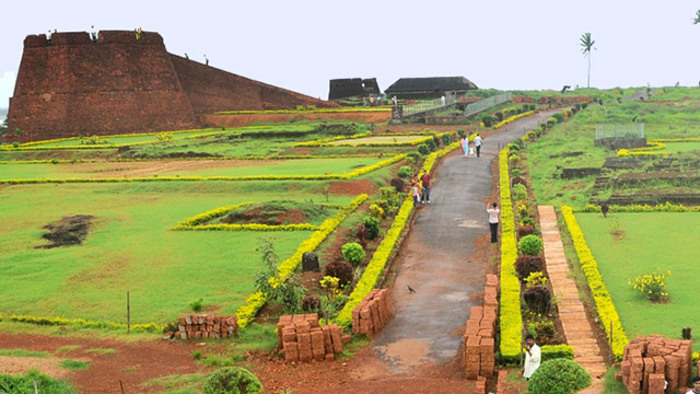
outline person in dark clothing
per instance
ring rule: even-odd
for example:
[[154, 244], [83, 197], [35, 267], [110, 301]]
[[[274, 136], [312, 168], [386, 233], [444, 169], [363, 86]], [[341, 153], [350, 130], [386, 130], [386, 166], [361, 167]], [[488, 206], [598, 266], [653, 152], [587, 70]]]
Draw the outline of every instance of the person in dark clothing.
[[426, 203], [430, 204], [430, 194], [431, 180], [431, 176], [429, 172], [425, 171], [420, 178], [422, 186], [421, 193], [421, 203]]

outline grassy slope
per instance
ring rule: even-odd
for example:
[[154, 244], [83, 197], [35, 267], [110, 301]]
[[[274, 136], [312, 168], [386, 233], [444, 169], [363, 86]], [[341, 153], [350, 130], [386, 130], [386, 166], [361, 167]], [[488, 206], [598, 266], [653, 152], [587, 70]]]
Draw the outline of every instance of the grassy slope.
[[[233, 185], [215, 182], [211, 185], [57, 185], [14, 186], [5, 188], [0, 195], [0, 251], [0, 288], [5, 289], [0, 313], [55, 315], [72, 318], [123, 320], [126, 290], [131, 290], [132, 322], [166, 322], [189, 310], [188, 302], [203, 297], [205, 306], [218, 305], [221, 313], [232, 314], [252, 291], [252, 276], [258, 271], [260, 257], [254, 250], [260, 236], [273, 236], [276, 240], [277, 253], [284, 258], [292, 253], [311, 232], [258, 233], [254, 232], [173, 232], [168, 230], [180, 220], [217, 207], [247, 201], [259, 201], [279, 198], [280, 186], [271, 182]], [[44, 243], [40, 238], [42, 226], [66, 215], [89, 214], [97, 217], [94, 228], [83, 246], [48, 249], [34, 249]], [[299, 192], [286, 193], [285, 197], [299, 200], [312, 199], [321, 202], [322, 194], [308, 193], [316, 186], [301, 182]], [[331, 202], [346, 203], [350, 197], [331, 198]], [[236, 245], [252, 245], [242, 249]]]
[[[697, 294], [693, 280], [700, 276], [700, 265], [694, 263], [700, 253], [700, 245], [695, 242], [689, 242], [693, 229], [700, 228], [700, 214], [688, 213], [655, 213], [627, 214], [619, 213], [605, 219], [599, 214], [577, 214], [576, 218], [584, 232], [587, 242], [598, 262], [599, 268], [619, 313], [623, 326], [629, 337], [658, 333], [674, 338], [680, 338], [682, 327], [693, 327], [693, 331], [700, 330], [700, 311], [697, 307]], [[654, 304], [648, 301], [628, 284], [628, 280], [632, 280], [639, 275], [653, 272], [657, 267], [660, 273], [670, 268], [672, 274], [666, 281], [671, 300], [665, 304]], [[617, 220], [624, 235], [623, 240], [617, 240], [610, 233], [610, 228]], [[695, 335], [694, 346], [696, 352], [700, 347], [700, 339]]]

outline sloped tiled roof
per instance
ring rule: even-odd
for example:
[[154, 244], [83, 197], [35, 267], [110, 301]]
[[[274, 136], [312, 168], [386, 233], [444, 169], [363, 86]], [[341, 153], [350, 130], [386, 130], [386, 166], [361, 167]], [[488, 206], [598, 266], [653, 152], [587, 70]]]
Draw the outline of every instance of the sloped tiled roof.
[[428, 77], [426, 78], [401, 78], [384, 91], [388, 94], [395, 93], [424, 92], [435, 92], [464, 91], [478, 88], [474, 83], [463, 77]]

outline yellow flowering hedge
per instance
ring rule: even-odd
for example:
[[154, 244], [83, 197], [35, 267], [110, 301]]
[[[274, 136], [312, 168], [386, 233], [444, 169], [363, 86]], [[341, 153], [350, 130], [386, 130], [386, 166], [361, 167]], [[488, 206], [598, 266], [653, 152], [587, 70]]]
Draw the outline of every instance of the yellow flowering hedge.
[[445, 155], [450, 152], [461, 147], [461, 143], [462, 142], [458, 141], [453, 143], [438, 151], [430, 153], [426, 158], [422, 167], [422, 170], [429, 172], [431, 172], [434, 165], [437, 160]]
[[501, 261], [500, 282], [501, 290], [499, 323], [500, 327], [500, 352], [502, 360], [509, 362], [519, 360], [522, 340], [521, 335], [523, 324], [521, 313], [520, 284], [514, 265], [518, 255], [515, 232], [515, 220], [511, 198], [510, 181], [508, 165], [508, 150], [507, 146], [499, 152], [499, 176], [501, 211]]
[[[638, 205], [620, 206], [616, 205], [610, 206], [610, 212], [632, 212], [636, 213], [655, 212], [700, 212], [700, 206], [685, 206], [681, 204], [673, 204], [667, 201], [665, 204], [658, 204], [653, 206], [646, 204]], [[575, 212], [583, 212], [592, 213], [601, 212], [600, 206], [592, 204], [588, 204], [580, 209], [575, 210]]]
[[[329, 234], [335, 230], [340, 223], [344, 220], [362, 204], [369, 197], [365, 194], [361, 194], [353, 199], [349, 204], [333, 216], [322, 223], [319, 230], [315, 231], [306, 241], [302, 242], [293, 255], [282, 262], [278, 268], [280, 278], [270, 278], [272, 281], [283, 280], [288, 276], [293, 273], [301, 262], [303, 254], [309, 252], [313, 252]], [[256, 292], [249, 296], [244, 305], [240, 307], [236, 313], [240, 327], [244, 327], [248, 325], [256, 315], [258, 310], [264, 305], [267, 300], [266, 294], [260, 292]]]
[[[585, 274], [592, 294], [594, 299], [600, 320], [609, 340], [612, 335], [613, 341], [612, 350], [617, 359], [621, 359], [625, 348], [629, 341], [625, 333], [615, 306], [598, 270], [596, 261], [585, 240], [583, 233], [578, 224], [570, 206], [562, 206], [562, 213], [570, 234], [583, 271]], [[610, 332], [611, 322], [613, 327], [613, 332]]]
[[520, 114], [509, 117], [493, 125], [492, 128], [495, 129], [499, 128], [507, 124], [511, 123], [520, 118], [534, 114], [534, 111], [528, 111]]
[[[118, 330], [126, 330], [128, 325], [119, 323], [100, 321], [90, 321], [81, 318], [75, 319], [70, 319], [58, 317], [40, 317], [28, 315], [11, 315], [8, 320], [11, 321], [38, 325], [67, 326], [75, 326], [83, 328], [96, 328]], [[131, 330], [139, 332], [161, 332], [165, 326], [157, 323], [147, 323], [143, 324], [134, 324], [130, 326]], [[0, 321], [3, 320], [0, 315]]]
[[657, 152], [658, 150], [662, 150], [666, 148], [666, 145], [661, 142], [657, 140], [649, 140], [646, 147], [637, 148], [629, 149], [620, 149], [616, 152], [617, 157], [642, 156], [665, 155], [669, 152]]
[[238, 176], [212, 176], [208, 177], [196, 176], [172, 177], [174, 176], [163, 176], [124, 178], [38, 178], [16, 179], [0, 179], [0, 183], [13, 184], [65, 183], [105, 183], [138, 182], [193, 181], [265, 181], [288, 180], [317, 180], [340, 179], [351, 179], [377, 170], [384, 167], [405, 159], [406, 154], [399, 154], [389, 159], [343, 174], [305, 175], [260, 175]]

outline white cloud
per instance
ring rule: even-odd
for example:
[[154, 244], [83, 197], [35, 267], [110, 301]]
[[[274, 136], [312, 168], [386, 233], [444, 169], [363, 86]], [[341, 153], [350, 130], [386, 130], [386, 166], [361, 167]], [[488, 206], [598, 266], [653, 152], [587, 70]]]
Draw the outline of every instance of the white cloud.
[[7, 71], [0, 76], [0, 108], [9, 108], [9, 98], [12, 96], [15, 84], [16, 78], [16, 73]]

